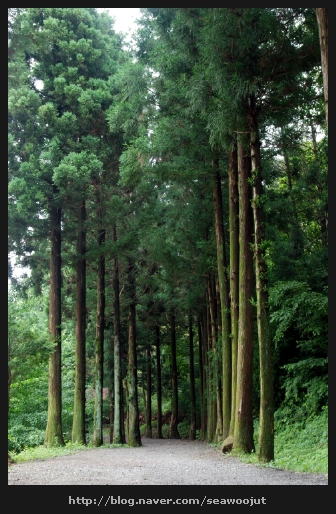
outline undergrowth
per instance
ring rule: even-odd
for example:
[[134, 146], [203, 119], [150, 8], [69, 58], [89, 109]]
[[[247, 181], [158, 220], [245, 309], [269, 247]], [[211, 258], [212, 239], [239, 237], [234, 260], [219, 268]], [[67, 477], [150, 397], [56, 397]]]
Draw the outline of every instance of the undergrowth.
[[307, 420], [304, 422], [289, 424], [275, 431], [275, 459], [267, 464], [260, 464], [257, 457], [258, 445], [258, 436], [257, 425], [255, 428], [255, 441], [256, 451], [249, 455], [243, 454], [238, 454], [238, 456], [243, 462], [257, 464], [257, 465], [300, 472], [321, 473], [328, 474], [328, 408], [326, 407], [319, 415]]

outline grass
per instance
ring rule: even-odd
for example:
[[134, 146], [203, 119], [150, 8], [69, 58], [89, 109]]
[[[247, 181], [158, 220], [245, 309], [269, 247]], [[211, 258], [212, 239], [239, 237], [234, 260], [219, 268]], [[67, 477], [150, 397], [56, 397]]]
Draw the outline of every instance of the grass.
[[[68, 455], [73, 454], [79, 451], [88, 450], [98, 448], [90, 444], [84, 446], [76, 443], [67, 442], [65, 446], [61, 447], [59, 446], [51, 447], [47, 447], [43, 445], [37, 446], [33, 448], [25, 448], [22, 452], [15, 454], [10, 453], [11, 463], [18, 463], [35, 460], [43, 460], [60, 456]], [[116, 444], [104, 444], [99, 448], [109, 448], [128, 447], [128, 445]]]
[[256, 452], [251, 454], [237, 454], [240, 460], [246, 463], [251, 463], [262, 466], [301, 472], [319, 473], [328, 474], [328, 411], [327, 409], [319, 415], [307, 420], [303, 427], [301, 423], [289, 424], [275, 433], [275, 459], [269, 463], [265, 464], [259, 463], [257, 456], [258, 446], [257, 444], [258, 432], [255, 428], [255, 438]]

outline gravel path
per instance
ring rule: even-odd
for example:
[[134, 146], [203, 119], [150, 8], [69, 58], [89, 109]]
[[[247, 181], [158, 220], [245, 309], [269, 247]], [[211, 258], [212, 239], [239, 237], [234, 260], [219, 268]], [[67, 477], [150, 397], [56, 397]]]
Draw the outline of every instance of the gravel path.
[[327, 475], [321, 474], [300, 473], [259, 467], [254, 465], [241, 463], [238, 459], [230, 456], [224, 456], [219, 449], [212, 448], [199, 441], [143, 439], [141, 448], [102, 448], [80, 451], [72, 455], [11, 465], [8, 470], [8, 485], [15, 485], [328, 485]]

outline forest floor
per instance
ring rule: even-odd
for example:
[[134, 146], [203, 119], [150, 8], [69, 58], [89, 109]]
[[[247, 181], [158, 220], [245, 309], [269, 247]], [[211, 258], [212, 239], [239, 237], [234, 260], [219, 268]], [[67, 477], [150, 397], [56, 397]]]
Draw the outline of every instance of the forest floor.
[[8, 485], [15, 485], [328, 485], [328, 475], [321, 474], [301, 473], [264, 467], [243, 463], [233, 456], [223, 455], [219, 448], [209, 447], [206, 443], [199, 441], [160, 439], [143, 439], [141, 448], [108, 448], [104, 447], [80, 451], [71, 455], [61, 456], [43, 460], [30, 461], [11, 465], [8, 469]]

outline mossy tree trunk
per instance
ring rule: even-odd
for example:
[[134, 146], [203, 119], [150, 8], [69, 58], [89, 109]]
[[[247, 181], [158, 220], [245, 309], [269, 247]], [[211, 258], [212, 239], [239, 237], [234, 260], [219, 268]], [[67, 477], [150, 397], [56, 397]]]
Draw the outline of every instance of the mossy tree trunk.
[[204, 372], [204, 356], [203, 358], [204, 350], [204, 340], [202, 330], [202, 324], [201, 315], [199, 315], [197, 320], [198, 332], [198, 349], [199, 371], [199, 386], [200, 408], [200, 436], [201, 440], [205, 440], [205, 411], [206, 413], [205, 405]]
[[[120, 334], [120, 306], [119, 264], [118, 257], [116, 254], [113, 260], [114, 264], [113, 275], [114, 305], [114, 346], [113, 350], [114, 356], [114, 413], [113, 436], [113, 444], [120, 444], [124, 442], [122, 435], [122, 425], [123, 421], [122, 410], [122, 384], [121, 361]], [[113, 242], [117, 242], [116, 224], [114, 223], [112, 235]]]
[[135, 265], [133, 260], [129, 258], [128, 273], [128, 283], [130, 299], [129, 308], [129, 314], [128, 323], [129, 327], [128, 338], [128, 392], [128, 445], [132, 447], [141, 446], [141, 442], [139, 420], [138, 397], [137, 372], [136, 330], [136, 297], [135, 274]]
[[196, 403], [195, 384], [194, 361], [194, 354], [193, 323], [193, 319], [191, 313], [189, 316], [189, 358], [190, 366], [189, 364], [190, 372], [190, 388], [191, 410], [191, 417], [189, 439], [192, 440], [196, 440]]
[[146, 396], [147, 394], [146, 403], [146, 428], [145, 437], [152, 438], [152, 422], [151, 424], [152, 419], [151, 398], [152, 387], [151, 386], [152, 379], [151, 366], [151, 347], [148, 343], [146, 350]]
[[[94, 424], [92, 441], [95, 446], [99, 446], [103, 444], [102, 416], [103, 398], [103, 372], [104, 350], [104, 336], [105, 314], [105, 257], [102, 253], [98, 259], [97, 282], [97, 302], [96, 325], [96, 341], [95, 364], [95, 395], [94, 418]], [[105, 241], [105, 229], [100, 229], [98, 236], [98, 243], [100, 249]]]
[[[217, 159], [212, 161], [213, 173], [213, 194], [214, 200], [215, 222], [217, 257], [217, 261], [219, 288], [221, 324], [222, 346], [222, 386], [223, 390], [222, 397], [222, 411], [223, 413], [222, 436], [225, 440], [229, 433], [231, 413], [231, 384], [232, 376], [231, 353], [231, 342], [230, 338], [231, 326], [230, 314], [229, 291], [229, 286], [227, 272], [226, 255], [224, 229], [223, 207], [222, 200], [221, 181], [219, 169], [219, 162]], [[219, 411], [217, 417], [221, 416]]]
[[85, 390], [86, 358], [85, 354], [86, 342], [85, 338], [86, 334], [86, 261], [85, 257], [86, 237], [86, 232], [84, 226], [86, 218], [86, 208], [84, 200], [80, 208], [78, 229], [77, 246], [77, 257], [76, 290], [76, 353], [75, 376], [74, 401], [74, 408], [72, 434], [72, 443], [86, 444], [85, 427]]
[[223, 434], [223, 399], [222, 376], [222, 354], [220, 346], [219, 338], [222, 333], [221, 303], [220, 298], [219, 286], [219, 282], [218, 275], [216, 275], [216, 300], [217, 310], [216, 308], [217, 316], [217, 337], [215, 350], [216, 380], [216, 402], [217, 408], [216, 419], [216, 423], [215, 442], [222, 440]]
[[239, 206], [238, 183], [238, 172], [237, 149], [229, 150], [229, 167], [228, 171], [229, 181], [229, 221], [230, 243], [230, 294], [231, 316], [231, 356], [232, 370], [231, 393], [231, 415], [229, 433], [230, 436], [234, 436], [236, 404], [237, 365], [238, 339], [238, 332], [239, 310], [238, 304], [239, 296]]
[[[55, 344], [55, 348], [49, 359], [49, 377], [48, 400], [48, 411], [47, 424], [45, 436], [45, 444], [49, 446], [63, 446], [64, 444], [62, 429], [62, 402], [61, 379], [61, 209], [56, 206], [51, 206], [51, 234], [50, 279], [49, 327], [50, 338]], [[54, 196], [57, 192], [57, 188], [53, 185], [53, 190]]]
[[170, 430], [169, 437], [172, 439], [181, 439], [178, 430], [178, 384], [177, 371], [176, 348], [176, 335], [175, 318], [175, 314], [172, 310], [170, 316], [171, 340], [171, 369], [172, 391], [172, 411], [170, 425]]
[[218, 390], [217, 386], [218, 370], [217, 351], [216, 347], [218, 335], [217, 325], [216, 298], [214, 277], [209, 275], [207, 284], [208, 300], [208, 372], [207, 391], [208, 395], [207, 410], [207, 442], [215, 442], [216, 438], [217, 420], [217, 408]]
[[268, 297], [267, 280], [267, 267], [265, 258], [264, 239], [264, 218], [262, 172], [261, 167], [259, 133], [257, 119], [257, 109], [254, 95], [251, 95], [249, 113], [251, 132], [251, 153], [253, 188], [253, 200], [255, 255], [257, 310], [257, 321], [259, 345], [260, 369], [260, 421], [258, 455], [259, 461], [268, 462], [274, 459], [274, 409], [273, 386], [273, 356], [274, 350], [270, 330]]
[[160, 326], [156, 325], [155, 329], [156, 347], [156, 368], [157, 374], [156, 372], [157, 378], [157, 439], [163, 439], [162, 428], [162, 396], [161, 373], [161, 369], [160, 346], [161, 339], [160, 334]]
[[239, 240], [240, 244], [239, 263], [239, 319], [238, 342], [237, 371], [236, 414], [233, 448], [249, 454], [254, 448], [253, 433], [252, 400], [253, 356], [253, 335], [254, 315], [251, 300], [253, 296], [254, 284], [253, 254], [251, 248], [253, 241], [253, 216], [251, 204], [251, 187], [249, 183], [251, 176], [251, 158], [248, 144], [242, 140], [242, 136], [239, 133], [238, 148], [239, 219]]

